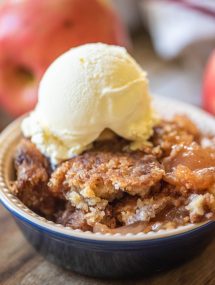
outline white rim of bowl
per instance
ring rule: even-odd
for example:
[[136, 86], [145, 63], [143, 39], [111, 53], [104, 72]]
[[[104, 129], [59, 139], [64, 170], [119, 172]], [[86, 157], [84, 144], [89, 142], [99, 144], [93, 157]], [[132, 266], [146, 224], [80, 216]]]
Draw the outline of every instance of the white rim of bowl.
[[[5, 161], [6, 155], [11, 156], [12, 155], [10, 150], [13, 144], [15, 145], [20, 138], [21, 134], [20, 127], [21, 122], [25, 116], [22, 116], [10, 124], [0, 135], [0, 201], [2, 201], [3, 205], [16, 215], [20, 216], [24, 219], [42, 229], [50, 231], [54, 234], [58, 234], [80, 239], [99, 241], [144, 241], [165, 238], [185, 233], [196, 229], [211, 222], [206, 222], [195, 224], [188, 224], [184, 226], [177, 227], [176, 229], [166, 230], [159, 230], [158, 232], [154, 232], [131, 234], [133, 233], [122, 234], [118, 233], [114, 234], [93, 233], [89, 231], [84, 232], [78, 229], [74, 230], [69, 227], [65, 227], [61, 224], [57, 224], [38, 215], [25, 206], [21, 201], [10, 192], [10, 188], [6, 173]], [[210, 115], [204, 111], [196, 107], [180, 101], [159, 96], [155, 96], [153, 104], [162, 116], [169, 118], [174, 114], [186, 114], [197, 123], [200, 128], [207, 131], [206, 126], [208, 127], [208, 132], [215, 132], [215, 119]]]

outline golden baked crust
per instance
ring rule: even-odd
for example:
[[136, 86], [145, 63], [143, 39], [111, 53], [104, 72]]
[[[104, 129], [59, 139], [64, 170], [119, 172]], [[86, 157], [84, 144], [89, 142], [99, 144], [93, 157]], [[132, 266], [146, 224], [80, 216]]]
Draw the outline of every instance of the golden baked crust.
[[191, 222], [198, 222], [213, 218], [215, 213], [215, 138], [208, 136], [203, 136], [192, 122], [186, 116], [176, 116], [172, 121], [161, 121], [154, 129], [154, 133], [150, 139], [148, 144], [143, 147], [141, 151], [133, 151], [129, 149], [130, 142], [116, 136], [112, 136], [95, 142], [92, 149], [84, 152], [84, 153], [62, 163], [52, 170], [47, 159], [43, 156], [29, 140], [23, 139], [17, 147], [15, 155], [15, 166], [17, 177], [12, 190], [26, 206], [47, 218], [64, 225], [76, 229], [115, 233], [131, 231], [136, 232], [140, 231], [147, 232], [151, 230], [157, 231], [161, 228], [173, 228]]
[[16, 180], [13, 184], [12, 191], [25, 205], [38, 213], [46, 216], [47, 217], [51, 217], [56, 209], [56, 200], [48, 190], [47, 183], [48, 183], [51, 171], [50, 167], [49, 162], [37, 149], [29, 140], [23, 139], [18, 145], [14, 157], [14, 164], [17, 176]]
[[112, 153], [111, 149], [108, 151], [90, 151], [76, 157], [60, 165], [52, 175], [49, 183], [50, 191], [54, 192], [55, 194], [70, 191], [70, 190], [79, 192], [84, 189], [88, 191], [89, 197], [94, 196], [111, 201], [122, 196], [123, 192], [129, 193], [131, 195], [137, 195], [144, 197], [148, 192], [151, 187], [161, 180], [161, 179], [164, 174], [164, 170], [156, 158], [151, 155], [146, 155], [142, 152], [116, 152]]

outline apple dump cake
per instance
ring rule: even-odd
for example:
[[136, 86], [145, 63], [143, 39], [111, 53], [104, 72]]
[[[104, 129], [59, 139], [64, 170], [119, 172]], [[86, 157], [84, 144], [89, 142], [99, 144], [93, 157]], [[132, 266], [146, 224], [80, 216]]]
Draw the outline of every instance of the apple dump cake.
[[16, 149], [14, 160], [16, 175], [12, 191], [26, 206], [47, 219], [71, 228], [106, 233], [146, 232], [173, 228], [183, 225], [212, 219], [215, 212], [215, 138], [202, 134], [191, 120], [185, 116], [178, 115], [168, 121], [160, 118], [153, 108], [146, 73], [128, 53], [125, 48], [97, 43], [84, 45], [70, 50], [54, 61], [45, 74], [40, 83], [37, 107], [22, 121], [23, 138]]
[[193, 123], [186, 116], [177, 116], [170, 121], [163, 120], [155, 126], [153, 135], [149, 138], [148, 143], [142, 150], [130, 150], [128, 141], [115, 135], [105, 139], [94, 142], [92, 148], [60, 164], [53, 170], [48, 159], [27, 139], [23, 139], [17, 147], [15, 155], [15, 165], [17, 177], [13, 187], [13, 191], [25, 205], [37, 213], [53, 221], [75, 229], [88, 230], [95, 232], [107, 232], [111, 233], [129, 231], [137, 232], [141, 231], [146, 232], [172, 228], [189, 223], [194, 223], [211, 219], [215, 212], [215, 139], [201, 134]]

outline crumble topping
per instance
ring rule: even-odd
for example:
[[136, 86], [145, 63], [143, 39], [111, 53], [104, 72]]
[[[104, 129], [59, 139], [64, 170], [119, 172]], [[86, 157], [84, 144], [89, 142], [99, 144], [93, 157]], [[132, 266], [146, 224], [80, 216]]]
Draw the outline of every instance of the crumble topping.
[[26, 139], [22, 139], [15, 151], [14, 163], [16, 171], [16, 180], [13, 184], [12, 191], [26, 206], [46, 218], [69, 227], [86, 231], [118, 233], [158, 231], [160, 229], [171, 229], [189, 223], [194, 223], [212, 219], [215, 213], [215, 137], [202, 135], [193, 122], [186, 117], [178, 115], [170, 121], [161, 120], [154, 128], [154, 132], [145, 146], [140, 150], [130, 150], [130, 142], [113, 134], [93, 143], [92, 148], [60, 164], [53, 171], [47, 158], [40, 153], [33, 143]]

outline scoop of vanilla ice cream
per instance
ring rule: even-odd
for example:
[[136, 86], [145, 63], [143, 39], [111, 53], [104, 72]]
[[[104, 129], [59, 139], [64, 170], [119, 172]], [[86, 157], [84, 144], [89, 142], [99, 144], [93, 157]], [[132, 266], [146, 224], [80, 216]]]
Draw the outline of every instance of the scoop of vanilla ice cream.
[[154, 114], [151, 107], [151, 101], [148, 89], [148, 83], [146, 74], [124, 48], [100, 43], [88, 44], [70, 50], [62, 55], [51, 64], [41, 81], [39, 89], [39, 96], [38, 103], [34, 111], [22, 122], [22, 129], [25, 136], [30, 137], [32, 141], [44, 155], [48, 156], [54, 164], [55, 163], [70, 158], [88, 148], [93, 141], [97, 139], [104, 129], [110, 129], [118, 135], [134, 142], [133, 147], [137, 146], [147, 140], [152, 133], [152, 129], [154, 122]]

